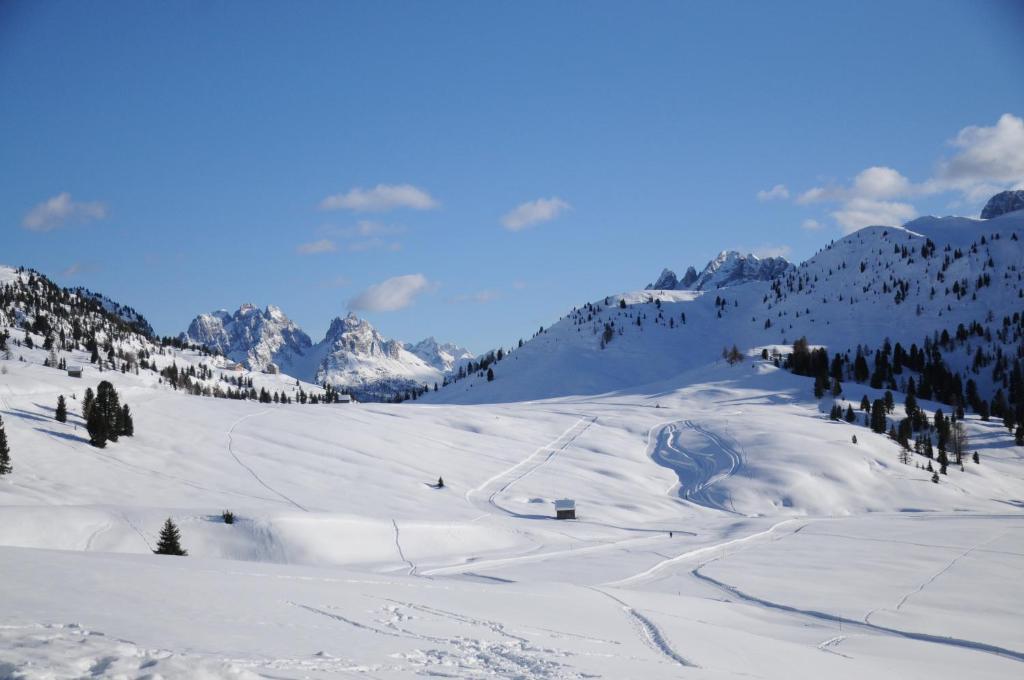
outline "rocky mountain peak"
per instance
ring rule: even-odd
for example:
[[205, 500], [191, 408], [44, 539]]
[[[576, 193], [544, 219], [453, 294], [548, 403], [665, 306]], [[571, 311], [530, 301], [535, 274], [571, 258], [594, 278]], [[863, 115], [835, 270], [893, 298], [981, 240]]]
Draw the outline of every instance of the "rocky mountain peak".
[[1007, 190], [999, 193], [991, 197], [983, 209], [980, 215], [982, 219], [990, 219], [1011, 212], [1020, 210], [1024, 210], [1024, 190]]

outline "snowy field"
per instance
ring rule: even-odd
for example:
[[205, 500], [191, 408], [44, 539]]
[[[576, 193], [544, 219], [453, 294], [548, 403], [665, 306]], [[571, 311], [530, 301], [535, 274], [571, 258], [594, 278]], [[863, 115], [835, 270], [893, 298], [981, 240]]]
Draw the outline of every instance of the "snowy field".
[[[828, 421], [829, 400], [814, 402], [810, 383], [759, 361], [709, 365], [642, 388], [594, 396], [486, 405], [265, 405], [180, 395], [137, 376], [106, 373], [135, 414], [135, 435], [97, 450], [88, 445], [80, 413], [82, 392], [101, 378], [89, 370], [81, 381], [31, 362], [0, 361], [0, 405], [16, 470], [0, 482], [0, 678], [157, 677], [179, 678], [480, 677], [547, 678], [1012, 678], [1024, 672], [1024, 501], [1024, 453], [998, 423], [969, 419], [968, 431], [981, 459], [932, 483], [926, 470], [900, 464], [897, 445], [859, 425]], [[161, 524], [169, 515], [180, 526], [188, 558], [151, 555]], [[553, 520], [553, 500], [575, 498], [578, 520]], [[58, 393], [70, 398], [67, 424], [52, 420]], [[847, 385], [855, 407], [869, 389]], [[239, 517], [232, 526], [220, 520], [227, 508]]]

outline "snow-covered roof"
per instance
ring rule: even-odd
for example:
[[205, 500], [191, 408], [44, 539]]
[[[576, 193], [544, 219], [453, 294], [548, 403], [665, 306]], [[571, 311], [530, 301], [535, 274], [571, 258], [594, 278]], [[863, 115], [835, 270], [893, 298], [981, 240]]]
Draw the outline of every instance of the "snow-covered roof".
[[575, 501], [572, 499], [559, 499], [555, 501], [555, 506], [556, 510], [571, 510], [575, 508]]
[[67, 371], [72, 372], [81, 372], [83, 371], [83, 367], [78, 365], [68, 365], [67, 367]]

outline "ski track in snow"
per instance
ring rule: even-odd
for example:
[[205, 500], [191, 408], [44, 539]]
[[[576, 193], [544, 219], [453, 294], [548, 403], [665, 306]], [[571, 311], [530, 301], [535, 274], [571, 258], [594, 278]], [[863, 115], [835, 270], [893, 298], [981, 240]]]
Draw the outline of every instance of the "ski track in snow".
[[655, 444], [651, 450], [650, 456], [654, 462], [675, 472], [679, 480], [676, 492], [681, 499], [710, 508], [735, 513], [735, 508], [730, 508], [708, 491], [714, 484], [736, 473], [743, 466], [743, 456], [720, 436], [691, 420], [684, 420], [682, 426], [699, 434], [712, 444], [711, 453], [706, 453], [684, 449], [677, 440], [681, 432], [679, 420], [664, 426], [659, 431]]
[[867, 632], [886, 634], [913, 640], [967, 649], [994, 654], [1019, 662], [1024, 662], [1024, 652], [1014, 650], [991, 644], [959, 638], [909, 631], [883, 626], [820, 611], [804, 609], [776, 602], [751, 595], [735, 587], [699, 572], [702, 567], [697, 567], [691, 571], [693, 576], [747, 603], [770, 609], [782, 611], [804, 616], [821, 621], [836, 623]]
[[262, 415], [269, 412], [265, 410], [260, 412], [243, 416], [237, 419], [227, 431], [228, 445], [228, 451], [237, 463], [243, 468], [260, 484], [265, 488], [296, 508], [304, 512], [310, 512], [307, 508], [298, 503], [294, 500], [266, 483], [254, 470], [243, 462], [241, 460], [233, 449], [233, 433], [236, 427], [244, 421], [250, 418]]
[[[710, 556], [704, 563], [712, 561], [719, 558], [723, 552], [732, 547], [749, 543], [770, 537], [781, 527], [798, 520], [792, 517], [777, 523], [765, 530], [723, 542], [694, 549], [658, 562], [646, 570], [620, 580], [603, 584], [609, 587], [621, 587], [630, 586], [649, 579], [659, 573], [680, 563], [703, 557]], [[808, 524], [806, 522], [788, 535], [799, 533]]]
[[[905, 594], [900, 600], [893, 611], [899, 612], [910, 598], [920, 593], [927, 587], [952, 568], [962, 559], [974, 552], [994, 542], [1006, 534], [1009, 530], [993, 537], [980, 542], [960, 553], [934, 574], [915, 589]], [[864, 616], [864, 623], [871, 625], [869, 618], [879, 610], [873, 609]]]
[[674, 650], [658, 627], [648, 618], [621, 599], [605, 591], [595, 587], [587, 586], [588, 588], [605, 596], [619, 604], [624, 612], [630, 617], [631, 623], [638, 632], [645, 644], [672, 661], [684, 667], [698, 667]]
[[[549, 462], [560, 452], [567, 448], [592, 425], [597, 421], [598, 416], [583, 415], [570, 427], [549, 443], [538, 448], [526, 458], [500, 473], [492, 477], [477, 487], [466, 492], [466, 500], [473, 504], [475, 498], [489, 487], [497, 484], [521, 468], [525, 468], [520, 474], [513, 476], [490, 493], [486, 500], [487, 505], [513, 517], [528, 518], [528, 516], [504, 508], [496, 501], [496, 497], [536, 470]], [[535, 458], [541, 459], [534, 463]]]
[[417, 575], [417, 566], [405, 556], [403, 549], [400, 542], [400, 531], [397, 523], [395, 519], [392, 519], [392, 523], [394, 528], [394, 533], [395, 543], [399, 556], [403, 562], [408, 565], [409, 568], [408, 575]]

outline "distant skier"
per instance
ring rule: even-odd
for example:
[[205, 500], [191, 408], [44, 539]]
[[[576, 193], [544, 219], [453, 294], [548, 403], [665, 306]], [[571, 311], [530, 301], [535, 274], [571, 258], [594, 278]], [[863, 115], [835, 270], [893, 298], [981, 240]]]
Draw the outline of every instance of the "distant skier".
[[444, 488], [444, 484], [443, 477], [439, 476], [438, 481], [436, 487], [439, 488], [437, 489]]

